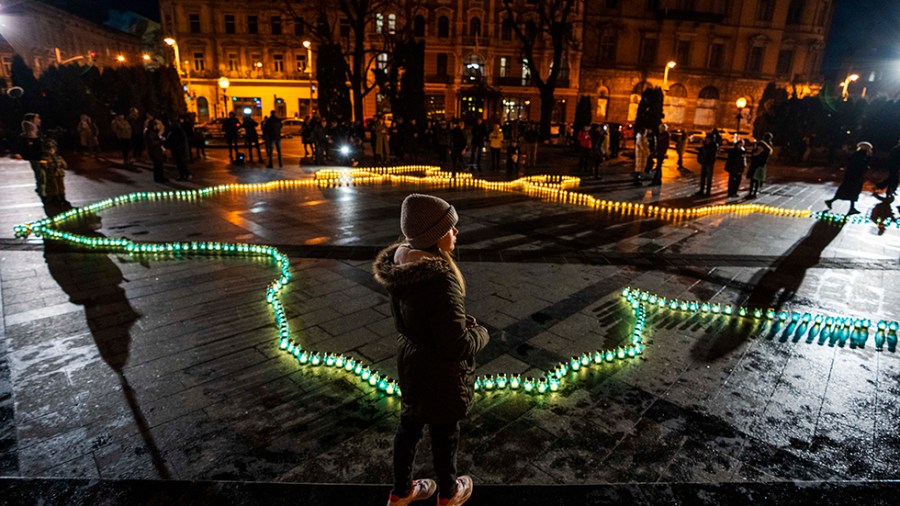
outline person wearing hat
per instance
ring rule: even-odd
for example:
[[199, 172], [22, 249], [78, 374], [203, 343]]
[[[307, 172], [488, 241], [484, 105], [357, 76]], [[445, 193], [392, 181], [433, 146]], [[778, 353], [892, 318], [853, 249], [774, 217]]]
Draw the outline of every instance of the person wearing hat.
[[850, 208], [846, 215], [852, 215], [860, 213], [855, 207], [855, 203], [858, 199], [863, 185], [865, 172], [869, 167], [870, 158], [874, 149], [870, 142], [858, 142], [856, 151], [851, 155], [847, 161], [846, 168], [842, 181], [832, 198], [825, 201], [827, 207], [830, 211], [835, 200], [848, 200], [850, 203]]
[[[466, 283], [452, 256], [456, 241], [458, 215], [453, 206], [438, 197], [412, 193], [402, 202], [400, 223], [403, 239], [381, 251], [373, 264], [374, 279], [389, 291], [392, 313], [399, 336], [397, 361], [402, 403], [400, 422], [395, 438], [393, 458], [394, 482], [388, 501], [389, 506], [404, 505], [429, 498], [438, 490], [438, 505], [461, 505], [471, 497], [473, 482], [469, 476], [457, 476], [456, 457], [459, 440], [459, 422], [466, 417], [473, 400], [475, 356], [489, 341], [488, 331], [465, 312]], [[417, 447], [425, 425], [429, 426], [436, 479], [412, 479], [412, 469]]]

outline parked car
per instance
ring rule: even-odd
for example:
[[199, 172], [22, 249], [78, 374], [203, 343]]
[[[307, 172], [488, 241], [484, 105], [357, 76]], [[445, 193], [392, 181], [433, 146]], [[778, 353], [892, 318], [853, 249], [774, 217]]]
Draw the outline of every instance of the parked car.
[[300, 136], [304, 127], [305, 123], [303, 120], [292, 118], [287, 118], [282, 121], [282, 136], [286, 138], [290, 138], [296, 136]]
[[723, 139], [722, 146], [724, 148], [730, 148], [738, 137], [744, 140], [746, 144], [757, 142], [756, 141], [749, 131], [737, 131], [733, 129], [719, 129]]
[[204, 138], [208, 139], [215, 138], [224, 138], [224, 132], [222, 126], [225, 118], [216, 118], [204, 123], [196, 125], [195, 129], [198, 133], [202, 134]]

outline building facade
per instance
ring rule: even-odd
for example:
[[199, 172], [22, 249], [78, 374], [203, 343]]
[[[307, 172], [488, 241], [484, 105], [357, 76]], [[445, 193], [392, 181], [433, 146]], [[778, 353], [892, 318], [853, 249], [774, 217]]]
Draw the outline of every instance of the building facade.
[[[316, 95], [315, 65], [317, 38], [310, 28], [316, 19], [313, 2], [201, 0], [160, 0], [163, 33], [176, 40], [184, 72], [190, 74], [190, 92], [196, 99], [199, 120], [235, 111], [261, 115], [275, 109], [280, 115], [304, 117], [314, 111]], [[417, 2], [384, 2], [384, 11], [369, 13], [365, 46], [372, 56], [369, 69], [390, 65], [389, 47], [392, 38], [402, 30], [409, 30], [412, 36], [425, 42], [426, 103], [429, 114], [438, 118], [480, 115], [489, 120], [538, 119], [540, 97], [524, 64], [521, 47], [506, 19], [506, 12], [501, 0], [424, 0]], [[582, 52], [574, 42], [566, 51], [557, 92], [556, 120], [570, 122], [574, 114]], [[364, 117], [389, 112], [389, 104], [376, 88], [365, 97]], [[330, 13], [339, 41], [348, 48], [350, 44], [350, 28], [335, 8]], [[545, 77], [550, 66], [550, 44], [538, 43], [534, 56]], [[534, 0], [519, 0], [515, 6], [520, 24], [533, 17]], [[581, 38], [581, 23], [573, 23], [573, 41]], [[571, 16], [578, 21], [583, 14], [581, 1]], [[226, 89], [217, 84], [223, 76], [229, 81]]]
[[74, 16], [64, 11], [35, 0], [25, 0], [0, 7], [0, 76], [10, 81], [13, 55], [18, 53], [38, 76], [52, 65], [69, 63], [92, 64], [102, 68], [106, 66], [138, 63], [143, 61], [142, 41], [139, 37], [121, 32]]
[[[641, 93], [647, 86], [663, 86], [665, 93], [665, 122], [687, 129], [736, 128], [738, 113], [749, 126], [765, 87], [770, 81], [795, 92], [800, 96], [818, 93], [823, 79], [820, 74], [825, 42], [833, 10], [833, 0], [592, 0], [587, 2], [584, 36], [584, 55], [579, 93], [593, 98], [595, 120], [626, 123], [634, 120]], [[746, 105], [740, 112], [736, 104], [739, 98], [746, 100]]]

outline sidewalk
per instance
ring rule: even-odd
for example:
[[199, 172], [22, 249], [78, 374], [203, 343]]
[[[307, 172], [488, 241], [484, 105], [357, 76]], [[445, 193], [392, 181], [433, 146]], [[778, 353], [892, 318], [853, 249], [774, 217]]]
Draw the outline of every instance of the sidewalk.
[[[12, 226], [43, 216], [28, 164], [1, 159], [3, 200], [0, 209], [0, 475], [22, 477], [384, 484], [390, 480], [390, 451], [399, 401], [377, 395], [329, 369], [300, 368], [276, 349], [272, 319], [262, 296], [274, 273], [269, 263], [214, 257], [174, 260], [80, 251], [13, 238]], [[400, 201], [411, 191], [429, 192], [451, 201], [460, 213], [459, 260], [469, 286], [467, 310], [488, 326], [493, 340], [479, 357], [479, 375], [511, 370], [526, 375], [587, 351], [618, 346], [630, 324], [620, 288], [634, 286], [676, 298], [769, 306], [782, 302], [788, 310], [852, 315], [877, 320], [899, 320], [900, 230], [879, 231], [872, 225], [821, 226], [812, 220], [762, 215], [715, 215], [676, 222], [642, 219], [538, 200], [516, 192], [387, 184], [223, 195], [195, 202], [152, 202], [108, 209], [88, 225], [99, 235], [146, 241], [234, 241], [274, 245], [290, 256], [294, 278], [284, 297], [290, 324], [306, 347], [353, 355], [394, 376], [395, 334], [385, 293], [371, 280], [370, 265], [376, 251], [397, 238]], [[635, 484], [597, 497], [637, 497], [636, 502], [651, 502], [658, 487], [707, 486], [749, 498], [761, 492], [753, 483], [812, 481], [823, 491], [830, 482], [849, 480], [875, 491], [869, 480], [900, 479], [900, 438], [894, 430], [900, 410], [900, 363], [894, 350], [876, 351], [871, 337], [863, 348], [736, 331], [722, 319], [677, 318], [650, 314], [648, 349], [640, 359], [576, 375], [561, 392], [539, 397], [497, 392], [480, 396], [463, 428], [459, 467], [481, 485]], [[285, 160], [286, 169], [227, 168], [218, 150], [211, 161], [195, 164], [193, 182], [154, 184], [149, 169], [126, 170], [102, 161], [70, 159], [66, 197], [76, 207], [118, 194], [312, 176], [315, 169]], [[672, 206], [698, 206], [725, 202], [725, 182], [719, 165], [711, 198], [695, 198], [698, 170], [690, 161], [684, 174], [667, 165], [661, 187], [632, 188], [628, 160], [607, 165], [601, 180], [585, 179], [580, 190], [605, 199]], [[772, 167], [758, 204], [822, 210], [840, 175], [826, 170]], [[864, 193], [859, 209], [894, 215], [893, 206]], [[424, 445], [416, 463], [425, 475], [432, 466]], [[555, 169], [547, 172], [567, 173], [567, 158]]]

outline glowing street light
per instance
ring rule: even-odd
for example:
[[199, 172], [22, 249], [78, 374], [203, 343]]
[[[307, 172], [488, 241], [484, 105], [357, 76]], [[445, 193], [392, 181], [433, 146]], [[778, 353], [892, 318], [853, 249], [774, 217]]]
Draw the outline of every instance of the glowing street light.
[[742, 110], [747, 106], [747, 101], [745, 97], [741, 97], [736, 100], [736, 106], [738, 110], [737, 117], [737, 127], [733, 141], [735, 144], [740, 137], [740, 126], [742, 118]]
[[230, 85], [230, 81], [224, 76], [219, 78], [218, 83], [219, 88], [223, 91], [224, 102], [224, 106], [223, 113], [224, 111], [224, 116], [228, 117], [228, 101], [227, 90]]
[[145, 53], [145, 54], [142, 55], [142, 59], [149, 62], [151, 60], [151, 56], [150, 55]]
[[860, 77], [859, 75], [854, 73], [847, 76], [846, 78], [840, 85], [842, 88], [842, 97], [845, 102], [849, 95], [848, 90], [849, 84], [858, 80]]
[[667, 89], [667, 85], [669, 70], [675, 68], [677, 65], [675, 61], [670, 61], [666, 64], [664, 72], [663, 90], [666, 91]]
[[126, 60], [126, 58], [122, 55], [121, 54], [116, 56], [116, 61], [118, 61], [120, 63], [124, 63]]
[[178, 45], [175, 39], [170, 37], [163, 39], [166, 44], [173, 47], [175, 59], [175, 64], [179, 77], [181, 74], [181, 68], [179, 50]]

